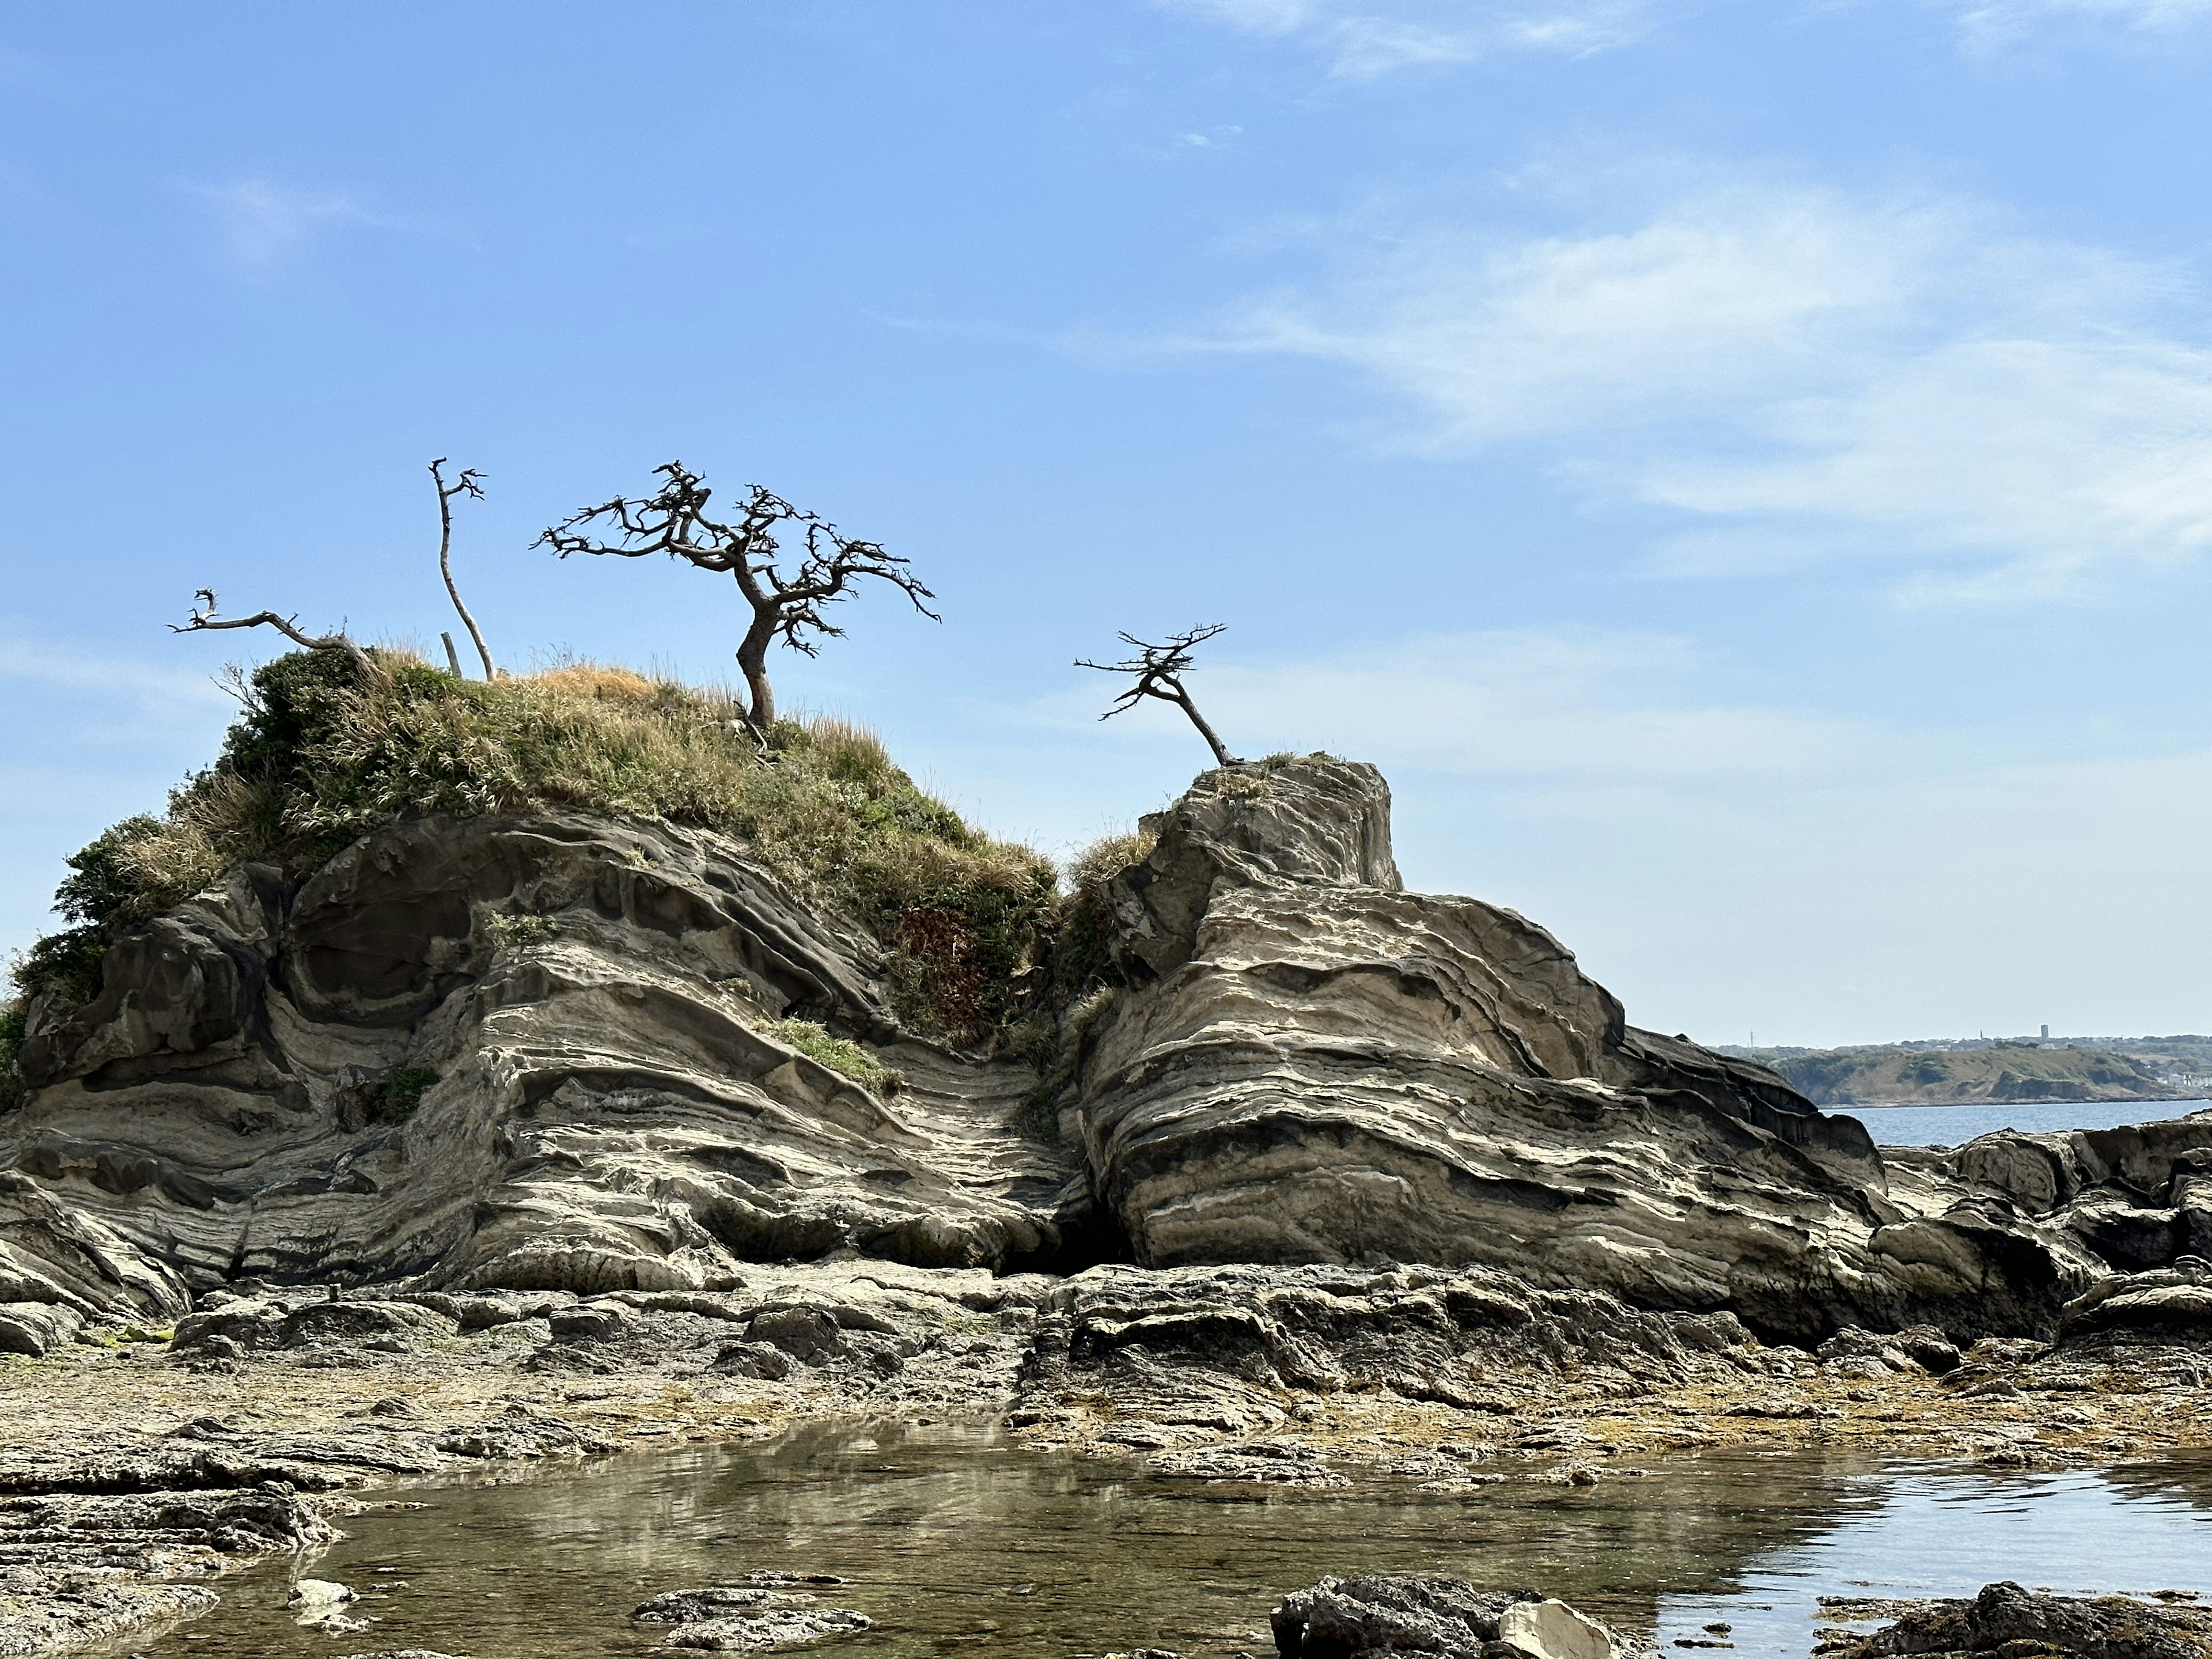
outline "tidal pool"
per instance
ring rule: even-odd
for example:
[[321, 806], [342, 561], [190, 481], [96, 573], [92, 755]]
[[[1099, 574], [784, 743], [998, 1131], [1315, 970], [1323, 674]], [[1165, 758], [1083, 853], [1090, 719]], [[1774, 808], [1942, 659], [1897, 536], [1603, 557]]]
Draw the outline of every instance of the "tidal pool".
[[[295, 1565], [259, 1570], [218, 1584], [223, 1604], [207, 1618], [128, 1650], [151, 1656], [325, 1656], [415, 1646], [486, 1659], [567, 1659], [645, 1652], [668, 1632], [629, 1623], [632, 1607], [661, 1590], [726, 1582], [752, 1569], [837, 1573], [851, 1582], [823, 1599], [869, 1614], [872, 1632], [805, 1651], [875, 1657], [997, 1653], [1050, 1659], [1147, 1644], [1197, 1656], [1273, 1652], [1265, 1615], [1277, 1597], [1326, 1573], [1435, 1571], [1496, 1587], [1535, 1587], [1667, 1642], [1727, 1621], [1737, 1654], [1802, 1657], [1809, 1652], [1817, 1595], [1961, 1594], [2001, 1577], [2061, 1590], [2179, 1589], [2212, 1594], [2212, 1458], [2192, 1457], [2082, 1473], [2004, 1476], [1789, 1455], [1715, 1455], [1650, 1462], [1646, 1479], [1615, 1474], [1581, 1489], [1516, 1478], [1452, 1497], [1378, 1481], [1338, 1492], [1274, 1492], [1154, 1478], [1129, 1465], [1025, 1455], [978, 1431], [847, 1426], [811, 1430], [759, 1447], [642, 1455], [489, 1481], [422, 1486], [381, 1495], [429, 1506], [352, 1516], [345, 1540]], [[294, 1626], [283, 1604], [293, 1576], [337, 1579], [363, 1594], [347, 1611], [377, 1622], [338, 1637]]]

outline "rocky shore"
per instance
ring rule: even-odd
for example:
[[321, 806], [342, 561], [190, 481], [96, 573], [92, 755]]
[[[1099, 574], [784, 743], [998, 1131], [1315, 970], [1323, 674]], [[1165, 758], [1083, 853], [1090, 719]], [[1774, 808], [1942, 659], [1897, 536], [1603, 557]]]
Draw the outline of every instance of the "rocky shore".
[[1492, 905], [1404, 892], [1389, 851], [1388, 790], [1372, 769], [1318, 757], [1206, 774], [1097, 890], [1103, 981], [1064, 1007], [1037, 1002], [1050, 1052], [946, 1044], [901, 1026], [883, 945], [710, 831], [572, 811], [414, 819], [372, 833], [309, 872], [251, 865], [113, 941], [95, 995], [33, 1003], [21, 1062], [30, 1092], [0, 1129], [0, 1655], [62, 1651], [205, 1607], [206, 1583], [243, 1562], [315, 1546], [368, 1492], [459, 1467], [762, 1437], [828, 1416], [997, 1423], [1024, 1446], [1123, 1459], [1188, 1480], [1323, 1487], [1381, 1473], [1439, 1491], [1643, 1478], [1644, 1461], [1714, 1446], [1835, 1447], [2039, 1469], [2212, 1443], [2212, 1118], [2069, 1135], [1992, 1135], [1950, 1154], [1882, 1148], [1759, 1067], [1637, 1028], [1549, 933]]
[[0, 1654], [67, 1651], [120, 1630], [204, 1611], [207, 1583], [235, 1567], [326, 1540], [362, 1504], [403, 1499], [406, 1482], [449, 1470], [760, 1438], [831, 1417], [1002, 1423], [1020, 1444], [1135, 1462], [1159, 1474], [1199, 1481], [1328, 1488], [1379, 1475], [1460, 1493], [1508, 1482], [1584, 1484], [1650, 1479], [1649, 1463], [1710, 1448], [1821, 1448], [1951, 1460], [1997, 1470], [2063, 1468], [2212, 1443], [2212, 1370], [2202, 1346], [2094, 1334], [2060, 1344], [1988, 1338], [1960, 1352], [1934, 1331], [1839, 1333], [1813, 1352], [1761, 1342], [1731, 1316], [1641, 1313], [1599, 1293], [1534, 1292], [1485, 1270], [1097, 1269], [1069, 1278], [918, 1269], [858, 1259], [763, 1272], [746, 1288], [717, 1292], [449, 1293], [342, 1297], [252, 1286], [209, 1296], [167, 1342], [125, 1332], [0, 1367]]

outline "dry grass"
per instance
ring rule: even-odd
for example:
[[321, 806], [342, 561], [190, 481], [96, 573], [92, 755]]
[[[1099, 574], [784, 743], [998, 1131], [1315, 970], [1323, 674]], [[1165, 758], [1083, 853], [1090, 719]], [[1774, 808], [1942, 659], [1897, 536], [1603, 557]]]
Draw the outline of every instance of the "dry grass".
[[1156, 833], [1142, 829], [1133, 831], [1108, 836], [1095, 841], [1068, 864], [1068, 876], [1072, 887], [1083, 893], [1101, 890], [1113, 876], [1147, 858], [1158, 843]]
[[566, 662], [535, 676], [463, 681], [404, 653], [380, 652], [377, 673], [364, 678], [337, 653], [293, 653], [252, 675], [248, 710], [228, 735], [222, 759], [174, 793], [163, 817], [132, 819], [80, 854], [97, 873], [69, 915], [83, 925], [34, 962], [26, 988], [41, 978], [38, 961], [79, 963], [107, 931], [190, 896], [245, 860], [274, 861], [301, 874], [381, 824], [438, 812], [463, 817], [544, 805], [656, 818], [728, 833], [786, 878], [852, 914], [890, 945], [927, 933], [933, 953], [904, 963], [905, 1018], [955, 1036], [996, 1029], [1011, 1013], [1013, 977], [1035, 960], [1053, 926], [1059, 900], [1053, 866], [1029, 848], [991, 840], [915, 785], [868, 729], [831, 716], [780, 724], [763, 744], [743, 726], [728, 694], [588, 662]]

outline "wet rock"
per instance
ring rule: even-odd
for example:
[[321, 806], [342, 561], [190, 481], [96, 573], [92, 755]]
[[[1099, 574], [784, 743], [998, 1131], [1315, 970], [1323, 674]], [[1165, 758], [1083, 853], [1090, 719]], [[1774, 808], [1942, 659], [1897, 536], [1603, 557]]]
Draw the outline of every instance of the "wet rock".
[[2013, 1582], [1987, 1585], [1971, 1601], [1933, 1601], [1910, 1608], [1896, 1622], [1868, 1636], [1838, 1634], [1823, 1639], [1822, 1659], [1876, 1659], [1876, 1656], [1990, 1654], [2051, 1656], [2054, 1659], [2201, 1659], [2212, 1650], [2212, 1610], [2169, 1607], [2116, 1596], [2082, 1598], [2035, 1594]]
[[750, 1575], [751, 1579], [768, 1581], [664, 1593], [639, 1607], [632, 1616], [641, 1623], [676, 1626], [661, 1646], [709, 1651], [745, 1652], [763, 1649], [793, 1647], [868, 1630], [872, 1621], [852, 1609], [818, 1607], [813, 1595], [769, 1587], [772, 1584], [836, 1584], [843, 1582], [830, 1576], [810, 1577], [770, 1573]]
[[288, 1601], [288, 1610], [295, 1615], [295, 1623], [301, 1627], [317, 1629], [333, 1634], [349, 1633], [367, 1628], [366, 1622], [348, 1617], [341, 1609], [358, 1598], [356, 1592], [349, 1587], [333, 1581], [300, 1579], [294, 1583]]
[[1739, 1382], [1759, 1346], [1732, 1316], [1649, 1313], [1595, 1292], [1534, 1290], [1507, 1275], [1485, 1270], [1220, 1267], [1155, 1271], [1113, 1267], [1091, 1269], [1067, 1281], [1064, 1310], [1041, 1324], [1020, 1375], [1012, 1425], [1047, 1437], [1066, 1400], [1106, 1395], [1114, 1401], [1121, 1443], [1169, 1448], [1182, 1441], [1265, 1433], [1282, 1425], [1285, 1392], [1319, 1394], [1377, 1389], [1471, 1412], [1513, 1412], [1562, 1374], [1605, 1378], [1623, 1390], [1706, 1376]]
[[112, 1568], [88, 1571], [59, 1570], [40, 1565], [0, 1565], [0, 1656], [28, 1656], [99, 1647], [112, 1639], [198, 1616], [212, 1609], [219, 1600], [214, 1592], [195, 1586], [134, 1582]]
[[1521, 1654], [1530, 1659], [1605, 1659], [1632, 1650], [1601, 1626], [1558, 1601], [1548, 1601], [1530, 1591], [1484, 1591], [1456, 1580], [1431, 1577], [1377, 1575], [1327, 1578], [1285, 1599], [1269, 1615], [1280, 1659], [1389, 1659], [1415, 1652], [1443, 1659], [1492, 1659], [1500, 1653]]

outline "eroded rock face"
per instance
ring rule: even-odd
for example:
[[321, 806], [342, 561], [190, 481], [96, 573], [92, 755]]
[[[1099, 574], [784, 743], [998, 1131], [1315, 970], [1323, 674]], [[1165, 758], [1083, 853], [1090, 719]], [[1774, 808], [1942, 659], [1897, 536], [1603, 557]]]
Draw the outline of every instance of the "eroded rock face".
[[[0, 1302], [27, 1302], [167, 1322], [198, 1291], [246, 1275], [289, 1282], [417, 1278], [428, 1286], [580, 1291], [708, 1289], [736, 1283], [744, 1260], [811, 1258], [842, 1247], [923, 1265], [994, 1265], [1051, 1255], [1073, 1159], [1016, 1133], [1011, 1121], [1035, 1074], [1018, 1062], [978, 1063], [903, 1036], [888, 1015], [873, 942], [809, 904], [724, 838], [671, 827], [543, 815], [409, 823], [363, 840], [289, 895], [272, 870], [252, 866], [112, 950], [100, 994], [69, 1019], [33, 1018], [23, 1059], [33, 1098], [1, 1127]], [[860, 1087], [773, 1034], [781, 1016], [805, 1017], [871, 1040], [907, 1081], [891, 1100]]]
[[[34, 1006], [22, 1059], [31, 1098], [0, 1125], [0, 1346], [38, 1352], [95, 1316], [167, 1325], [216, 1288], [249, 1279], [439, 1292], [711, 1294], [739, 1285], [744, 1265], [847, 1252], [929, 1267], [1066, 1267], [1119, 1252], [1148, 1270], [1240, 1263], [1388, 1272], [1395, 1262], [1503, 1272], [1543, 1293], [1607, 1292], [1631, 1308], [1725, 1316], [1808, 1346], [1841, 1329], [2051, 1335], [2063, 1307], [2115, 1272], [2160, 1271], [2212, 1238], [2212, 1122], [1885, 1162], [1856, 1121], [1822, 1115], [1769, 1071], [1626, 1024], [1620, 1005], [1543, 928], [1480, 901], [1405, 892], [1390, 853], [1389, 790], [1373, 768], [1319, 757], [1209, 772], [1153, 827], [1155, 850], [1107, 884], [1111, 950], [1130, 983], [1086, 1018], [1056, 1145], [1024, 1128], [1039, 1078], [1027, 1063], [957, 1054], [899, 1030], [874, 941], [711, 833], [561, 812], [408, 822], [363, 839], [299, 885], [256, 865], [117, 942], [98, 995], [74, 1013]], [[726, 1345], [727, 1370], [762, 1376], [872, 1354], [868, 1334], [765, 1310]], [[780, 1019], [823, 1022], [904, 1074], [896, 1094], [863, 1088], [782, 1039]], [[205, 1336], [247, 1350], [306, 1340], [217, 1310]], [[363, 1297], [398, 1345], [443, 1340], [437, 1319]], [[614, 1340], [599, 1309], [569, 1315], [558, 1347]]]
[[2103, 1267], [2068, 1233], [2024, 1224], [2004, 1206], [1965, 1204], [1958, 1188], [1892, 1192], [1883, 1162], [1856, 1120], [1826, 1117], [1766, 1070], [1626, 1025], [1620, 1006], [1551, 935], [1515, 914], [1474, 900], [1405, 893], [1388, 854], [1388, 789], [1371, 767], [1321, 760], [1208, 773], [1155, 827], [1157, 850], [1109, 886], [1120, 951], [1137, 982], [1092, 1030], [1069, 1123], [1084, 1142], [1096, 1186], [1145, 1263], [1274, 1262], [1484, 1264], [1544, 1285], [1602, 1289], [1647, 1307], [1735, 1310], [1768, 1332], [1814, 1340], [1844, 1323], [1891, 1328], [1923, 1320], [1977, 1330], [2043, 1328]]

